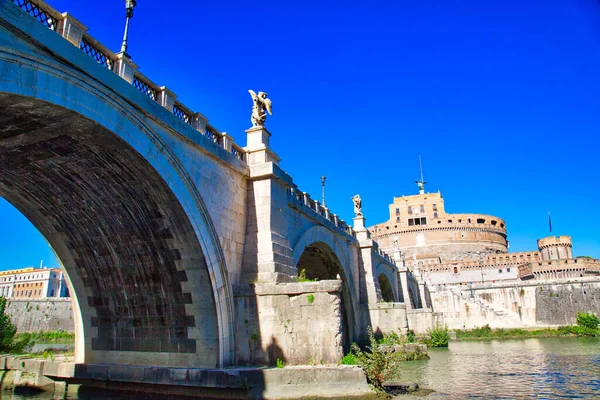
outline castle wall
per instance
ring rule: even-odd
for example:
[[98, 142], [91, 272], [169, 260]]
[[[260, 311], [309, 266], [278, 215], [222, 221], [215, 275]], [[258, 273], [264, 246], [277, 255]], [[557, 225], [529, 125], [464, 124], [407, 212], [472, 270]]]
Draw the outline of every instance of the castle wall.
[[[509, 283], [500, 283], [493, 285], [475, 286], [471, 289], [468, 285], [458, 286], [435, 286], [430, 288], [434, 312], [440, 316], [439, 322], [447, 324], [450, 329], [470, 329], [488, 324], [493, 328], [512, 328], [556, 326], [576, 323], [577, 312], [591, 312], [600, 313], [600, 277], [585, 277], [568, 280], [546, 280]], [[412, 330], [411, 319], [409, 314], [409, 324]]]
[[39, 300], [35, 299], [29, 300], [21, 300], [7, 299], [7, 304], [6, 313], [17, 328], [17, 332], [52, 331], [61, 330], [69, 332], [74, 332], [74, 319], [71, 298], [61, 298], [50, 300]]

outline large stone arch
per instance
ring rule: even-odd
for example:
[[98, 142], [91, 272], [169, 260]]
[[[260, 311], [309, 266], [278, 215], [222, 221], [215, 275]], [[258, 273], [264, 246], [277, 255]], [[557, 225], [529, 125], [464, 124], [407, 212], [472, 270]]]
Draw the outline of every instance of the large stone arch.
[[[201, 195], [164, 139], [138, 108], [82, 71], [64, 65], [39, 51], [29, 50], [25, 44], [0, 38], [0, 194], [24, 214], [46, 238], [59, 257], [69, 277], [78, 309], [77, 362], [93, 363], [150, 364], [189, 367], [217, 367], [231, 364], [233, 351], [232, 295], [224, 257], [216, 232]], [[101, 71], [100, 77], [121, 86], [125, 82], [109, 71]]]
[[[334, 275], [330, 269], [328, 276], [324, 279], [335, 279], [335, 275], [339, 274], [342, 280], [342, 298], [345, 311], [344, 316], [346, 326], [347, 336], [342, 339], [346, 348], [351, 342], [356, 340], [358, 334], [357, 327], [357, 323], [359, 319], [356, 313], [359, 309], [356, 276], [357, 267], [356, 262], [351, 253], [354, 249], [347, 241], [335, 235], [329, 230], [321, 226], [313, 226], [304, 232], [293, 248], [293, 253], [294, 263], [298, 268], [303, 257], [306, 257], [309, 252], [317, 253], [313, 257], [327, 257], [330, 262], [337, 262], [339, 265], [339, 270]], [[311, 271], [307, 271], [307, 278], [313, 278]]]

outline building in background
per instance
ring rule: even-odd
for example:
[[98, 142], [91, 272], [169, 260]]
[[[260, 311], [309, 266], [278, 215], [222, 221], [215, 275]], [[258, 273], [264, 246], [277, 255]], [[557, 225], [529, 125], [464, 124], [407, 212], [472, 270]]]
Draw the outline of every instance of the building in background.
[[571, 238], [567, 236], [552, 236], [540, 239], [536, 250], [526, 252], [508, 253], [507, 231], [504, 220], [495, 216], [480, 214], [450, 214], [445, 211], [444, 200], [440, 193], [426, 193], [424, 189], [424, 181], [416, 181], [419, 186], [419, 194], [399, 197], [394, 197], [393, 203], [389, 205], [390, 217], [388, 221], [369, 227], [371, 237], [378, 243], [381, 250], [390, 254], [399, 251], [404, 264], [421, 280], [430, 284], [483, 284], [501, 281], [514, 281], [541, 278], [571, 278], [600, 273], [600, 261], [592, 258], [573, 258]]
[[44, 268], [26, 267], [28, 268], [4, 271], [0, 271], [0, 296], [7, 298], [22, 299], [39, 299], [69, 297], [69, 292], [64, 273], [61, 269], [55, 268]]

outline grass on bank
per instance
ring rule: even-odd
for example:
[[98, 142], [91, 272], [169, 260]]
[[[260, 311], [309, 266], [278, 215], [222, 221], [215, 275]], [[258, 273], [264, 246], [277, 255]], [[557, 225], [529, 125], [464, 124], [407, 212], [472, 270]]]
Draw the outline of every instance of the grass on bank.
[[577, 318], [577, 325], [561, 326], [557, 328], [545, 328], [528, 330], [519, 328], [507, 329], [498, 328], [493, 330], [488, 324], [482, 327], [469, 330], [455, 330], [457, 339], [462, 340], [504, 339], [535, 338], [568, 337], [572, 336], [585, 337], [600, 337], [600, 319], [595, 314], [589, 313], [578, 313]]
[[26, 341], [31, 344], [72, 344], [75, 340], [74, 333], [63, 331], [51, 331], [43, 332], [31, 332], [17, 333], [14, 338], [16, 340]]

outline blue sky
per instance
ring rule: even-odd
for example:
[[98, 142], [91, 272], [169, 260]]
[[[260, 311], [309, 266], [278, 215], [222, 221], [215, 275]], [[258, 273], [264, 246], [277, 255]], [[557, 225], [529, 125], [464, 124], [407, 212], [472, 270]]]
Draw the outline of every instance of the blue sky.
[[[273, 102], [274, 115], [267, 120], [273, 150], [282, 158], [280, 166], [292, 176], [299, 188], [320, 198], [320, 175], [327, 175], [326, 196], [328, 207], [348, 221], [353, 217], [350, 196], [360, 193], [368, 226], [385, 220], [393, 197], [417, 192], [413, 181], [419, 177], [418, 156], [422, 155], [428, 191], [442, 191], [448, 212], [468, 212], [492, 214], [506, 219], [512, 251], [534, 250], [537, 238], [548, 235], [547, 212], [552, 211], [553, 233], [573, 236], [575, 254], [600, 257], [598, 167], [600, 120], [600, 4], [597, 0], [501, 1], [449, 0], [342, 2], [221, 1], [217, 2], [139, 0], [131, 25], [129, 52], [144, 74], [158, 84], [171, 88], [187, 106], [206, 115], [214, 126], [232, 135], [238, 144], [245, 145], [245, 129], [250, 127], [251, 100], [246, 90], [266, 91]], [[0, 269], [38, 264], [52, 256], [44, 241], [6, 202], [0, 202]], [[91, 35], [115, 51], [119, 49], [123, 31], [124, 8], [122, 0], [87, 1], [47, 0], [59, 11], [68, 11], [87, 26]]]

